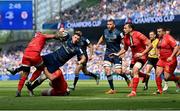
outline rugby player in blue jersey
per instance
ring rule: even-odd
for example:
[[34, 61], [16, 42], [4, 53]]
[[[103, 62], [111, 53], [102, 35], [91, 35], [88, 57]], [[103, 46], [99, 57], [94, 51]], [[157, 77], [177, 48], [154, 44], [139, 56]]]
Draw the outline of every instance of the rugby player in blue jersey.
[[100, 38], [97, 44], [96, 45], [96, 49], [98, 48], [101, 43], [105, 42], [106, 46], [106, 49], [104, 59], [104, 67], [106, 76], [110, 86], [110, 90], [107, 91], [106, 94], [113, 94], [117, 92], [114, 89], [113, 80], [113, 76], [111, 75], [112, 69], [113, 64], [115, 69], [114, 71], [117, 75], [118, 74], [123, 77], [126, 81], [129, 87], [130, 83], [130, 81], [126, 75], [124, 74], [122, 74], [122, 59], [117, 56], [110, 57], [109, 55], [112, 53], [117, 53], [121, 49], [120, 44], [121, 44], [121, 40], [123, 39], [121, 35], [121, 32], [115, 28], [115, 24], [114, 20], [111, 19], [107, 21], [107, 29], [104, 30], [104, 33]]

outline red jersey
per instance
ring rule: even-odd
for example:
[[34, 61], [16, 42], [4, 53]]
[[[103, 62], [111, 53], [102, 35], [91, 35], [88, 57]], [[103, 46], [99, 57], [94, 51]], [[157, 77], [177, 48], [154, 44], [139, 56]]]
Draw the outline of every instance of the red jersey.
[[35, 34], [35, 36], [30, 42], [25, 50], [25, 52], [36, 52], [40, 54], [40, 53], [44, 46], [46, 42], [47, 37], [43, 34], [39, 32]]
[[[132, 58], [136, 58], [134, 57], [136, 53], [141, 53], [146, 49], [146, 45], [149, 40], [146, 36], [141, 33], [137, 31], [133, 31], [132, 34], [132, 36], [128, 35], [125, 35], [124, 40], [124, 45], [127, 47], [131, 47], [132, 53]], [[146, 54], [142, 56], [141, 59], [146, 59], [147, 58], [147, 54]]]
[[[173, 50], [176, 45], [176, 41], [171, 35], [167, 34], [166, 34], [161, 38], [160, 39], [158, 45], [158, 47], [160, 55], [160, 59], [167, 60], [168, 56], [169, 58], [173, 52]], [[176, 59], [176, 57], [173, 57], [173, 59]]]
[[55, 76], [56, 80], [55, 78], [52, 82], [52, 86], [57, 93], [65, 93], [67, 90], [67, 82], [66, 82], [62, 73], [61, 70], [57, 70], [55, 73], [54, 72], [52, 76]]

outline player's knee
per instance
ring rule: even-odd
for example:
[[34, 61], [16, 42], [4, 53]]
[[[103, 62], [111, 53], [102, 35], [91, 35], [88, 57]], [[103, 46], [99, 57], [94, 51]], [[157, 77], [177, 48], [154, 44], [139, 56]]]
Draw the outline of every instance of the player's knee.
[[132, 74], [138, 74], [139, 73], [139, 69], [136, 67], [134, 67], [132, 72], [134, 73]]
[[105, 72], [106, 74], [110, 74], [111, 73], [111, 69], [109, 67], [105, 67]]

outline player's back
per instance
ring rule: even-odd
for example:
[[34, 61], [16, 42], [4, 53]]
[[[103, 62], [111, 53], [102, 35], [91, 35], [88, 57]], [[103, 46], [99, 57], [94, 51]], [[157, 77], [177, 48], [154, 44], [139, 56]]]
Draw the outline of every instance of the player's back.
[[46, 40], [45, 34], [44, 36], [43, 34], [39, 32], [38, 31], [30, 42], [25, 50], [25, 51], [29, 52], [33, 52], [31, 51], [36, 52], [40, 53], [42, 50], [45, 44]]
[[79, 55], [83, 54], [82, 50], [80, 50], [79, 46], [77, 44], [73, 44], [70, 38], [69, 40], [64, 43], [61, 47], [54, 52], [46, 55], [44, 56], [43, 57], [44, 64], [45, 64], [49, 71], [51, 73], [55, 71], [60, 67], [62, 66], [69, 60], [74, 56], [77, 54], [78, 55]]

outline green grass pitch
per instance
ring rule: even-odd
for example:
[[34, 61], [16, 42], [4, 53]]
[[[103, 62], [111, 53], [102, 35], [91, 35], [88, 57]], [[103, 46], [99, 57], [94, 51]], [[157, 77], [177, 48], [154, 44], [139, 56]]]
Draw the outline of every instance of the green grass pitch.
[[[118, 92], [117, 94], [110, 95], [103, 93], [109, 89], [107, 81], [100, 81], [100, 83], [97, 87], [94, 80], [79, 80], [75, 91], [72, 91], [70, 96], [62, 97], [44, 97], [40, 96], [40, 92], [43, 90], [48, 88], [48, 81], [46, 81], [39, 87], [35, 90], [35, 97], [29, 97], [25, 86], [23, 89], [22, 93], [22, 97], [15, 97], [15, 94], [18, 81], [0, 81], [0, 110], [8, 110], [6, 109], [13, 110], [35, 110], [33, 109], [40, 110], [59, 110], [57, 109], [64, 110], [130, 110], [130, 109], [134, 110], [138, 109], [145, 110], [150, 110], [154, 109], [167, 110], [180, 109], [180, 93], [176, 93], [175, 90], [175, 85], [173, 82], [169, 82], [169, 88], [168, 92], [161, 95], [154, 96], [152, 94], [156, 89], [155, 81], [150, 81], [149, 87], [150, 86], [148, 91], [143, 91], [143, 84], [139, 82], [137, 97], [129, 98], [125, 96], [131, 91], [131, 88], [128, 88], [126, 84], [123, 80], [115, 81], [114, 82], [115, 87]], [[72, 84], [72, 81], [68, 81], [68, 84]]]

